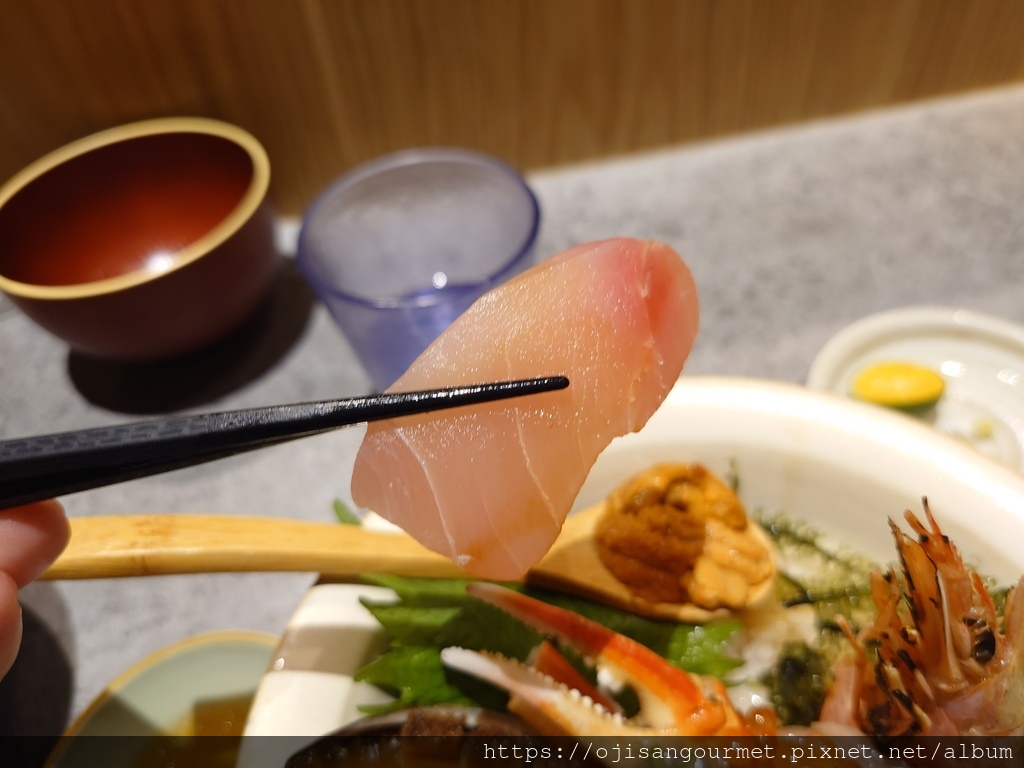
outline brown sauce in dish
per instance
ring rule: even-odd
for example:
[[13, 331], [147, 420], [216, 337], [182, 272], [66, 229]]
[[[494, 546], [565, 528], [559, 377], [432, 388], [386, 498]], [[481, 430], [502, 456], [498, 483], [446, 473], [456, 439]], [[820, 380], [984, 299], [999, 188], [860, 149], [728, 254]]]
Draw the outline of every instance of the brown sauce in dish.
[[10, 279], [36, 285], [70, 285], [88, 283], [147, 268], [162, 272], [181, 250], [212, 230], [240, 204], [253, 177], [253, 164], [245, 150], [224, 138], [196, 133], [177, 133], [140, 137], [100, 148], [75, 158], [39, 176], [13, 196], [0, 211], [0, 274]]
[[192, 711], [186, 714], [178, 725], [171, 732], [176, 735], [191, 736], [241, 736], [245, 725], [252, 702], [252, 695], [221, 698], [197, 702]]
[[252, 702], [252, 693], [241, 696], [220, 698], [197, 702], [193, 709], [182, 716], [178, 723], [169, 729], [169, 733], [148, 739], [133, 762], [133, 768], [167, 768], [171, 766], [201, 766], [205, 768], [233, 768], [237, 761], [245, 725]]

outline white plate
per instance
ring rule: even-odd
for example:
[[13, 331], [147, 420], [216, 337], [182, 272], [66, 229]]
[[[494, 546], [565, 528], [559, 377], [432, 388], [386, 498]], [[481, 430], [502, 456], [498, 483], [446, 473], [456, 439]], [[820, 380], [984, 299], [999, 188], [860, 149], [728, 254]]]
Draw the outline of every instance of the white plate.
[[[1024, 537], [1024, 479], [953, 440], [942, 437], [928, 427], [888, 411], [793, 385], [741, 379], [684, 377], [642, 432], [618, 439], [601, 455], [577, 500], [576, 508], [590, 506], [631, 474], [662, 460], [700, 461], [719, 473], [738, 472], [741, 496], [750, 509], [782, 510], [820, 526], [837, 542], [844, 542], [885, 562], [894, 558], [885, 518], [899, 515], [907, 508], [920, 509], [920, 496], [927, 494], [934, 513], [963, 551], [984, 565], [984, 571], [1008, 582], [1024, 570], [1024, 557], [1017, 543]], [[311, 589], [287, 630], [279, 654], [281, 669], [269, 672], [259, 690], [246, 730], [247, 735], [302, 735], [310, 740], [348, 723], [366, 689], [353, 685], [349, 674], [374, 655], [384, 639], [357, 600], [366, 588], [322, 584]], [[260, 762], [240, 762], [240, 768], [252, 768]], [[372, 595], [386, 598], [389, 592], [377, 590]], [[303, 659], [292, 669], [291, 658]]]
[[937, 429], [968, 443], [982, 453], [1024, 473], [1024, 327], [966, 310], [935, 307], [919, 307], [874, 314], [844, 329], [826, 344], [812, 365], [807, 384], [812, 388], [848, 395], [853, 377], [866, 366], [883, 361], [903, 361], [921, 365], [941, 373], [946, 383], [946, 393], [926, 419]]

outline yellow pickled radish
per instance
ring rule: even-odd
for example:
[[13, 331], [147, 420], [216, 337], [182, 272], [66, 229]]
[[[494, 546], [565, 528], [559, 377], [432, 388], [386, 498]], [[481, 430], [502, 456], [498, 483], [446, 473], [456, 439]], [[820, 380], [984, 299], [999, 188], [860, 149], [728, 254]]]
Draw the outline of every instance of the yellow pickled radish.
[[851, 392], [857, 399], [888, 407], [911, 411], [920, 411], [934, 406], [944, 393], [945, 383], [941, 375], [926, 367], [904, 362], [883, 362], [868, 366], [858, 373], [851, 384]]

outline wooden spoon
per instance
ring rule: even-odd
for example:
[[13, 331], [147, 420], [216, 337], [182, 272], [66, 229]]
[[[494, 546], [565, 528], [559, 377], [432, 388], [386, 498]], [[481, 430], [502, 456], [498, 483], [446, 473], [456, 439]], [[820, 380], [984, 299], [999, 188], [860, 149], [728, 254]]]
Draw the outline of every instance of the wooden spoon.
[[[100, 578], [214, 572], [317, 572], [327, 579], [343, 579], [369, 573], [445, 578], [467, 578], [467, 574], [447, 558], [428, 550], [406, 534], [373, 531], [357, 526], [273, 518], [214, 515], [105, 516], [71, 519], [72, 534], [69, 546], [42, 578], [47, 580]], [[727, 615], [727, 610], [712, 611], [690, 604], [654, 603], [636, 596], [605, 568], [598, 555], [592, 531], [603, 509], [602, 503], [570, 516], [550, 551], [526, 576], [527, 584], [571, 594], [647, 616], [697, 623]], [[750, 598], [751, 607], [769, 595], [774, 579], [768, 578]]]

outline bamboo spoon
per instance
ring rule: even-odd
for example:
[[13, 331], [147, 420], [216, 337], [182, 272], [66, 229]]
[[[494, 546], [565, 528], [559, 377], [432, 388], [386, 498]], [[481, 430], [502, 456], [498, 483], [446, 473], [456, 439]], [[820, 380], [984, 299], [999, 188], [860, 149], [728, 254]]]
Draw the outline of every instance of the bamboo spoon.
[[[405, 534], [373, 531], [357, 526], [281, 519], [233, 516], [176, 514], [139, 516], [109, 516], [71, 519], [72, 535], [68, 548], [42, 578], [47, 580], [100, 578], [213, 572], [316, 572], [328, 579], [350, 578], [365, 573], [444, 578], [467, 578], [467, 574], [445, 557], [430, 551]], [[603, 509], [602, 503], [568, 517], [560, 535], [547, 554], [525, 577], [528, 584], [564, 592], [647, 616], [689, 622], [704, 622], [727, 614], [725, 610], [712, 611], [690, 604], [654, 603], [636, 596], [601, 563], [593, 537], [594, 526]], [[750, 607], [761, 602], [770, 592], [775, 578], [768, 578], [750, 597]]]
[[446, 558], [430, 551], [407, 535], [375, 531], [354, 525], [286, 519], [220, 515], [176, 514], [168, 515], [106, 516], [71, 519], [71, 536], [69, 545], [42, 579], [79, 579], [220, 572], [317, 572], [329, 578], [350, 577], [369, 572], [426, 577], [465, 577], [465, 573]]

